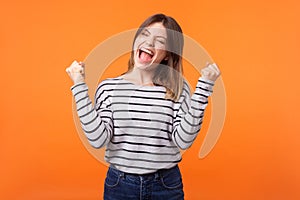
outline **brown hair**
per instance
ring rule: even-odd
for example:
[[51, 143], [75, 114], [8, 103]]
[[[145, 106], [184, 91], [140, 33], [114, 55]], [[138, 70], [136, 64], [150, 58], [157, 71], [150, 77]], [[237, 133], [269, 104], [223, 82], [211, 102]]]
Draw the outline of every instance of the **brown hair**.
[[181, 27], [179, 25], [172, 17], [167, 16], [163, 14], [156, 14], [151, 16], [144, 21], [140, 26], [136, 33], [134, 38], [133, 43], [131, 54], [128, 64], [128, 70], [124, 74], [132, 70], [134, 66], [134, 52], [133, 47], [136, 39], [139, 35], [144, 29], [146, 27], [154, 23], [159, 22], [163, 24], [166, 29], [167, 33], [167, 43], [166, 41], [167, 49], [167, 54], [168, 60], [163, 60], [160, 64], [156, 69], [152, 80], [155, 85], [160, 85], [165, 87], [167, 92], [165, 98], [167, 99], [178, 100], [181, 94], [183, 86], [183, 79], [182, 75], [183, 71], [182, 64], [182, 54], [184, 41]]

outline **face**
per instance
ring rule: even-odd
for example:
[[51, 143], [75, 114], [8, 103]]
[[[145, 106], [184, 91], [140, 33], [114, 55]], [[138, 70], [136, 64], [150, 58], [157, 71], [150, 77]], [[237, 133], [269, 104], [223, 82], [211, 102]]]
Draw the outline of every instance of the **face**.
[[167, 53], [166, 48], [167, 36], [166, 29], [161, 22], [157, 22], [152, 24], [147, 27], [145, 27], [137, 37], [134, 44], [134, 66], [139, 68], [142, 69], [150, 70], [155, 68], [162, 60], [167, 59]]

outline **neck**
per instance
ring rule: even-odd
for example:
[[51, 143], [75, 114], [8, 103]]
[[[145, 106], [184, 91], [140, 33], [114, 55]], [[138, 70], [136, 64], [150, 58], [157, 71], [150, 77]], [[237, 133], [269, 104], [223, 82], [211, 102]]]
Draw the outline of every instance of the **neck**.
[[128, 73], [128, 78], [133, 81], [137, 83], [138, 84], [143, 85], [152, 84], [152, 79], [154, 72], [153, 70], [149, 71], [149, 70], [140, 69], [136, 67], [135, 66], [129, 74]]

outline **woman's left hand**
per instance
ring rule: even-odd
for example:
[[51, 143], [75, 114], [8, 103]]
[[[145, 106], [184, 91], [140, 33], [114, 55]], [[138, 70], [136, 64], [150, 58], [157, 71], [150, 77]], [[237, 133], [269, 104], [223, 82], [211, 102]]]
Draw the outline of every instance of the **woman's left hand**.
[[221, 74], [221, 73], [218, 67], [215, 63], [212, 64], [208, 63], [206, 67], [201, 70], [202, 77], [209, 80], [214, 81], [218, 80], [217, 79]]

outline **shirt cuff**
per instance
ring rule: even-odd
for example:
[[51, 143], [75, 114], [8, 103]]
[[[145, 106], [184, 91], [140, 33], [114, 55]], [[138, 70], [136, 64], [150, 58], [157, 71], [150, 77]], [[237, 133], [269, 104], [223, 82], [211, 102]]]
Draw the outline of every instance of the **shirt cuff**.
[[213, 91], [214, 81], [209, 80], [203, 77], [200, 77], [198, 80], [198, 84], [197, 82], [196, 89], [198, 90], [194, 91], [199, 94], [203, 94], [208, 97], [209, 96], [213, 93]]
[[212, 86], [214, 86], [215, 83], [216, 82], [203, 77], [202, 75], [201, 77], [197, 80], [202, 81]]
[[75, 96], [79, 93], [82, 93], [85, 89], [87, 92], [88, 87], [85, 82], [79, 82], [77, 83], [72, 86], [71, 87], [70, 89], [73, 95], [74, 96]]

